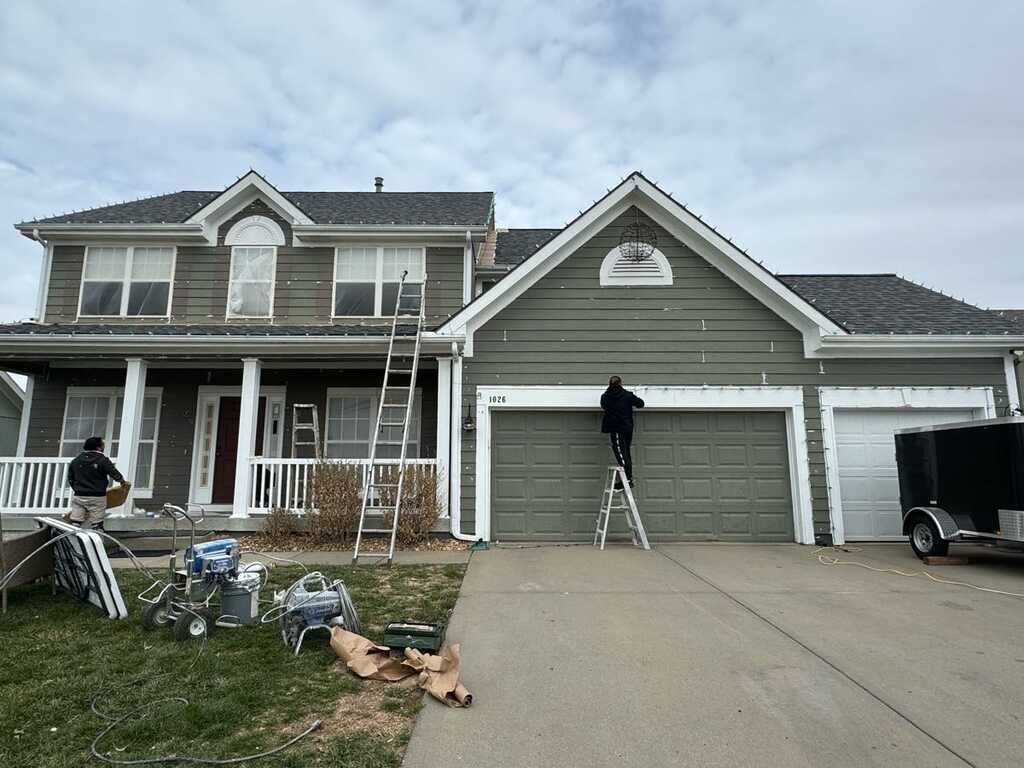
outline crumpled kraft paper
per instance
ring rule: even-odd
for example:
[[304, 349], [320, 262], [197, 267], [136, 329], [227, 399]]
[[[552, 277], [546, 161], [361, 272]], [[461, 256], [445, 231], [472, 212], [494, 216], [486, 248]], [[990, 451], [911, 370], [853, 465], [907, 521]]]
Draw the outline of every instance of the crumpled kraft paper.
[[395, 682], [416, 674], [419, 687], [447, 705], [456, 707], [469, 706], [472, 702], [472, 695], [459, 681], [460, 655], [460, 645], [443, 646], [437, 655], [423, 653], [415, 649], [405, 649], [404, 658], [392, 654], [391, 649], [374, 644], [366, 638], [338, 627], [332, 627], [330, 645], [337, 655], [353, 673], [362, 678]]

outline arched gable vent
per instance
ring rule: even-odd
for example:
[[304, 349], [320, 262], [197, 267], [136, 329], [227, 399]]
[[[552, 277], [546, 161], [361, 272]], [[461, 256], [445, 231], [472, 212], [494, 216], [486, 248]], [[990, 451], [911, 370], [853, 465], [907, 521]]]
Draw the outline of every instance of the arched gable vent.
[[638, 286], [671, 285], [673, 280], [671, 267], [666, 257], [659, 249], [655, 248], [650, 256], [638, 261], [628, 259], [624, 257], [620, 248], [616, 247], [609, 251], [602, 263], [600, 271], [600, 286]]
[[240, 220], [233, 225], [225, 236], [225, 245], [234, 246], [256, 245], [263, 246], [285, 246], [285, 236], [280, 226], [273, 220], [265, 216], [253, 215]]

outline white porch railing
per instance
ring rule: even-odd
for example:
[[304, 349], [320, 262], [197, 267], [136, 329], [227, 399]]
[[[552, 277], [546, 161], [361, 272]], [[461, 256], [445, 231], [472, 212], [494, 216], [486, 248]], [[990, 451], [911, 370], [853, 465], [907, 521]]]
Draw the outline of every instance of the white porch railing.
[[36, 514], [62, 512], [69, 508], [72, 491], [67, 483], [67, 470], [72, 458], [62, 457], [0, 457], [0, 513]]
[[[276, 508], [285, 509], [296, 514], [301, 514], [312, 506], [311, 496], [313, 475], [317, 460], [310, 458], [269, 458], [255, 457], [250, 459], [249, 494], [249, 514], [265, 514]], [[331, 459], [331, 463], [361, 467], [361, 485], [365, 487], [367, 470], [369, 466], [368, 459]], [[437, 459], [406, 459], [406, 466], [431, 467], [436, 474]], [[378, 459], [378, 473], [384, 468], [398, 464], [398, 459]]]

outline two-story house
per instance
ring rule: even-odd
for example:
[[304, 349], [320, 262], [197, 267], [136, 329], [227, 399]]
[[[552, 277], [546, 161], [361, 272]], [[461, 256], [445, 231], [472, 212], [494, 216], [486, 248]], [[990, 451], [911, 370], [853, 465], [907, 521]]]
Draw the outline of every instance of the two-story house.
[[[427, 317], [410, 454], [439, 473], [448, 531], [470, 539], [574, 539], [590, 535], [610, 452], [599, 428], [598, 399], [609, 374], [618, 373], [648, 401], [635, 438], [638, 498], [653, 538], [814, 542], [815, 537], [886, 538], [901, 534], [891, 435], [899, 426], [992, 416], [1020, 407], [1016, 368], [1024, 333], [1016, 322], [891, 275], [773, 275], [639, 173], [633, 173], [563, 229], [501, 230], [491, 192], [384, 192], [309, 192], [282, 192], [252, 171], [223, 191], [186, 191], [19, 224], [18, 231], [40, 243], [43, 257], [37, 321], [0, 327], [0, 368], [29, 376], [17, 456], [0, 459], [0, 510], [27, 516], [66, 507], [64, 468], [86, 437], [101, 434], [135, 489], [124, 513], [138, 515], [165, 502], [205, 504], [225, 528], [253, 528], [270, 507], [304, 510], [311, 458], [290, 455], [292, 405], [317, 405], [325, 457], [365, 464], [382, 375], [389, 315], [400, 273], [423, 285]], [[632, 236], [643, 240], [649, 254], [640, 262], [623, 256]]]

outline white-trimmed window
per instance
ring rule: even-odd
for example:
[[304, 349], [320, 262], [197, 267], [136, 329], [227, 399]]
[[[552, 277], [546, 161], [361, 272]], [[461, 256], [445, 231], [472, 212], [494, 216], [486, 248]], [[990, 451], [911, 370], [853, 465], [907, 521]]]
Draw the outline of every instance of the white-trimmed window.
[[[330, 458], [368, 458], [372, 431], [376, 422], [380, 393], [379, 389], [329, 388], [327, 394], [327, 405], [325, 443], [325, 455]], [[384, 427], [377, 445], [377, 457], [382, 458], [398, 458], [401, 450], [402, 426]], [[421, 390], [416, 389], [407, 453], [407, 458], [420, 458]], [[399, 409], [393, 409], [390, 415], [390, 419], [398, 420]]]
[[338, 247], [335, 252], [333, 317], [360, 317], [393, 315], [398, 294], [398, 287], [403, 271], [409, 272], [406, 278], [407, 295], [421, 291], [425, 272], [425, 253], [422, 247]]
[[100, 247], [88, 246], [85, 252], [79, 303], [79, 317], [166, 317], [170, 310], [175, 261], [175, 247]]
[[672, 285], [673, 279], [672, 270], [668, 260], [660, 250], [655, 248], [650, 255], [642, 259], [636, 260], [625, 257], [618, 246], [609, 251], [602, 263], [600, 270], [600, 286], [649, 286]]
[[228, 318], [267, 318], [272, 316], [277, 248], [272, 246], [237, 246], [232, 248], [231, 257], [227, 312]]
[[[116, 463], [119, 452], [119, 434], [124, 401], [122, 388], [69, 387], [67, 391], [65, 411], [59, 455], [66, 457], [75, 457], [82, 451], [85, 440], [94, 436], [103, 437], [110, 460]], [[144, 399], [134, 486], [136, 491], [151, 492], [153, 485], [162, 392], [161, 388], [146, 388]]]

